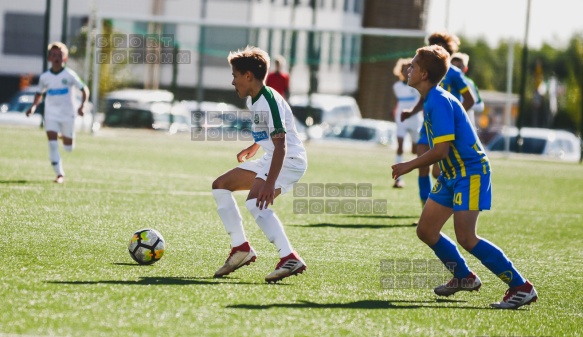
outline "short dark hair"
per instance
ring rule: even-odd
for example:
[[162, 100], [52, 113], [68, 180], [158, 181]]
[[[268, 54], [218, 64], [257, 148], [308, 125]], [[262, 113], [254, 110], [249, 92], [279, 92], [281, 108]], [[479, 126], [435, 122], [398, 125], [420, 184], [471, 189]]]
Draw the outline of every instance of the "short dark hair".
[[417, 49], [416, 53], [417, 57], [417, 63], [420, 68], [428, 73], [428, 78], [430, 82], [436, 84], [440, 82], [447, 72], [449, 68], [449, 53], [442, 47], [438, 45], [432, 45]]
[[238, 71], [242, 73], [249, 71], [254, 75], [254, 77], [262, 81], [266, 79], [267, 72], [270, 66], [270, 58], [267, 52], [259, 48], [251, 46], [247, 46], [245, 49], [234, 52], [230, 52], [228, 58], [228, 62]]
[[451, 55], [459, 50], [460, 41], [457, 36], [454, 35], [447, 32], [436, 32], [429, 36], [428, 41], [430, 45], [439, 45], [442, 47]]

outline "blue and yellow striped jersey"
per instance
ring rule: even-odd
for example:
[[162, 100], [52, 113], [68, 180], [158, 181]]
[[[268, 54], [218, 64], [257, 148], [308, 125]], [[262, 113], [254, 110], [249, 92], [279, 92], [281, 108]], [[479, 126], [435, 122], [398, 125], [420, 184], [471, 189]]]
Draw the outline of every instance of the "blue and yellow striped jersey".
[[466, 79], [463, 72], [458, 68], [452, 65], [451, 64], [445, 76], [441, 82], [440, 86], [454, 95], [458, 100], [462, 101], [462, 94], [470, 89], [469, 84]]
[[424, 100], [424, 125], [431, 149], [436, 143], [450, 142], [449, 155], [438, 163], [445, 179], [453, 179], [470, 175], [490, 172], [489, 160], [479, 139], [461, 103], [452, 94], [441, 87], [437, 86], [431, 89]]

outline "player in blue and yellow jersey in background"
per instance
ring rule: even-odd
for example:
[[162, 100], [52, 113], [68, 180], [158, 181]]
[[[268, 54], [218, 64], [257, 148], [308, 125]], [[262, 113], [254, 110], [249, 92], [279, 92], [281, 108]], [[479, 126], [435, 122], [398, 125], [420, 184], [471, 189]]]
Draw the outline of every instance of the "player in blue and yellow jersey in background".
[[418, 90], [423, 100], [424, 123], [427, 133], [430, 150], [413, 160], [392, 166], [392, 177], [396, 179], [412, 170], [438, 163], [442, 171], [431, 191], [422, 212], [417, 229], [417, 236], [432, 249], [436, 255], [453, 273], [453, 277], [448, 283], [435, 287], [434, 292], [440, 296], [449, 296], [461, 291], [477, 291], [481, 286], [481, 282], [477, 275], [470, 270], [454, 241], [440, 231], [453, 213], [456, 238], [459, 244], [478, 259], [491, 271], [510, 286], [501, 302], [490, 304], [494, 307], [504, 309], [514, 309], [538, 300], [537, 294], [532, 284], [519, 273], [501, 249], [485, 239], [477, 236], [477, 222], [480, 210], [490, 210], [492, 193], [490, 164], [482, 145], [461, 103], [451, 94], [438, 85], [449, 68], [449, 53], [441, 46], [433, 45], [418, 49], [408, 72], [408, 85]]

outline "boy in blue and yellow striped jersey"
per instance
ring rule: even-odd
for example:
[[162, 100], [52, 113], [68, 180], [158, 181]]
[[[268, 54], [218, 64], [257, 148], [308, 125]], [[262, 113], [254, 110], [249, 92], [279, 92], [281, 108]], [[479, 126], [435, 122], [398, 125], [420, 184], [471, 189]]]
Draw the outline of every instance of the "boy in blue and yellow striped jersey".
[[450, 54], [441, 46], [433, 45], [418, 49], [408, 72], [408, 85], [418, 90], [423, 100], [424, 124], [430, 148], [426, 153], [408, 162], [394, 165], [392, 175], [395, 179], [417, 168], [439, 163], [441, 172], [427, 200], [418, 223], [417, 236], [432, 249], [440, 260], [452, 271], [453, 277], [448, 283], [435, 287], [434, 292], [440, 296], [450, 296], [459, 291], [477, 291], [481, 286], [481, 282], [477, 275], [470, 270], [454, 241], [440, 231], [453, 213], [456, 238], [461, 246], [477, 258], [490, 270], [507, 284], [509, 288], [501, 302], [494, 303], [490, 306], [505, 309], [514, 309], [538, 300], [537, 294], [532, 284], [519, 273], [501, 249], [485, 239], [477, 235], [477, 220], [481, 210], [489, 210], [491, 206], [491, 173], [490, 164], [483, 147], [460, 101], [447, 91], [438, 85], [448, 70]]

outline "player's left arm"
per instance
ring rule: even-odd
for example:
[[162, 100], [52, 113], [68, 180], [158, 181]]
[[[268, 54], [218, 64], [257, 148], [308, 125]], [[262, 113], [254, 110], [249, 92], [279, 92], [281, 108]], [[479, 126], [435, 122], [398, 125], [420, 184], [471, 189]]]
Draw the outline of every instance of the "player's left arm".
[[278, 133], [272, 134], [271, 139], [274, 145], [274, 150], [270, 168], [264, 186], [259, 192], [256, 205], [261, 209], [266, 208], [270, 205], [272, 205], [275, 198], [275, 183], [281, 171], [286, 153], [286, 134], [284, 130]]
[[410, 161], [398, 164], [392, 165], [392, 176], [394, 180], [401, 176], [421, 167], [427, 167], [447, 157], [449, 151], [450, 143], [449, 141], [445, 141], [440, 143], [436, 143], [433, 148], [426, 152], [422, 155]]
[[84, 110], [85, 108], [85, 104], [87, 103], [89, 96], [89, 90], [87, 86], [85, 84], [81, 90], [82, 98], [81, 103], [78, 110], [78, 115], [80, 116], [84, 116], [85, 112]]
[[453, 76], [453, 80], [455, 84], [459, 89], [459, 91], [462, 96], [462, 104], [466, 112], [470, 110], [473, 106], [475, 104], [476, 100], [472, 91], [470, 88], [471, 84], [466, 79], [461, 72], [457, 72], [455, 76]]
[[466, 87], [467, 90], [463, 91], [462, 94], [463, 100], [462, 104], [466, 112], [468, 111], [474, 106], [475, 102], [474, 96], [472, 92], [469, 87]]

